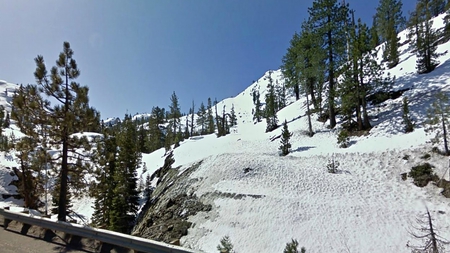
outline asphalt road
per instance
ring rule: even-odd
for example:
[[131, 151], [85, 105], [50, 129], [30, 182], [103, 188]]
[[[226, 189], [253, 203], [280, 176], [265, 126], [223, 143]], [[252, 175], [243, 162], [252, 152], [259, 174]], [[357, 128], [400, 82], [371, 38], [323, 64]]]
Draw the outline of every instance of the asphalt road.
[[4, 228], [0, 226], [0, 252], [3, 253], [53, 253], [60, 252], [75, 253], [88, 252], [72, 249], [63, 244], [53, 243], [48, 242], [38, 238], [26, 235], [23, 235], [17, 232], [9, 230], [4, 230]]

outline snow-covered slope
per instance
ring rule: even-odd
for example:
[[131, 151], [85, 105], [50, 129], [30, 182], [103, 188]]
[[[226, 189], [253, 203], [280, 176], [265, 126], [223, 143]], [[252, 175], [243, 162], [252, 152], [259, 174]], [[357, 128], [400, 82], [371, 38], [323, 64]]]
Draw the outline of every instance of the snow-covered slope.
[[[279, 140], [271, 141], [272, 137], [280, 134], [281, 129], [265, 134], [265, 122], [254, 124], [252, 113], [252, 91], [258, 89], [263, 100], [268, 82], [267, 77], [270, 73], [276, 86], [282, 85], [283, 79], [280, 70], [270, 71], [235, 97], [222, 100], [217, 106], [220, 113], [224, 105], [228, 112], [233, 105], [239, 122], [229, 135], [218, 138], [214, 135], [199, 136], [184, 141], [174, 151], [175, 167], [180, 166], [180, 174], [191, 165], [202, 160], [200, 167], [190, 175], [194, 183], [185, 189], [186, 193], [196, 195], [202, 202], [213, 205], [211, 212], [201, 212], [189, 218], [193, 225], [181, 241], [184, 246], [207, 252], [215, 252], [221, 238], [228, 235], [232, 241], [237, 252], [282, 252], [285, 244], [294, 238], [310, 252], [410, 252], [406, 245], [412, 239], [409, 233], [415, 224], [415, 218], [428, 207], [443, 238], [450, 239], [450, 200], [440, 194], [441, 189], [431, 184], [424, 188], [418, 188], [408, 179], [404, 182], [399, 174], [407, 172], [414, 166], [425, 161], [422, 157], [426, 152], [432, 156], [427, 161], [435, 166], [435, 173], [448, 180], [448, 158], [430, 152], [432, 146], [422, 124], [427, 107], [432, 103], [434, 93], [441, 90], [448, 93], [450, 88], [450, 53], [440, 56], [440, 65], [430, 74], [416, 75], [416, 57], [412, 52], [405, 31], [401, 33], [400, 64], [387, 72], [396, 77], [395, 89], [410, 89], [402, 95], [409, 97], [411, 114], [416, 125], [415, 132], [403, 134], [401, 107], [402, 97], [371, 107], [369, 113], [373, 118], [371, 123], [374, 127], [367, 136], [351, 137], [349, 149], [340, 149], [335, 141], [341, 121], [338, 117], [338, 128], [331, 130], [314, 115], [313, 128], [316, 134], [311, 138], [303, 134], [307, 128], [305, 113], [305, 99], [295, 100], [289, 96], [289, 105], [277, 113], [279, 121], [288, 120], [291, 133], [292, 154], [281, 158], [278, 153]], [[164, 164], [164, 149], [142, 155], [148, 171], [144, 174], [139, 170], [138, 175], [143, 177], [155, 171]], [[0, 157], [0, 191], [15, 191], [5, 185], [9, 179], [6, 167], [15, 161], [6, 156]], [[74, 209], [89, 218], [92, 212], [88, 198], [74, 202]], [[339, 174], [327, 173], [327, 164], [333, 159], [339, 162]], [[439, 46], [439, 52], [444, 53], [450, 49], [450, 42]], [[0, 83], [0, 104], [7, 104], [9, 95], [2, 100], [2, 83]], [[442, 16], [435, 19], [435, 26], [442, 27]], [[5, 200], [0, 199], [2, 206]]]
[[[327, 123], [313, 122], [315, 134], [311, 139], [303, 133], [307, 128], [303, 98], [278, 112], [280, 123], [286, 119], [293, 134], [291, 141], [293, 152], [286, 157], [278, 156], [279, 140], [270, 141], [271, 137], [281, 134], [280, 128], [271, 133], [265, 133], [265, 122], [253, 124], [251, 111], [253, 107], [251, 91], [259, 87], [262, 99], [267, 85], [267, 73], [260, 79], [234, 98], [228, 98], [218, 104], [218, 108], [234, 106], [238, 116], [238, 125], [229, 135], [220, 138], [210, 135], [184, 141], [174, 152], [175, 166], [181, 166], [180, 173], [196, 161], [203, 160], [202, 164], [190, 177], [197, 179], [185, 192], [195, 194], [204, 202], [212, 204], [212, 211], [198, 214], [189, 219], [194, 224], [181, 242], [186, 246], [208, 252], [214, 252], [221, 238], [228, 235], [232, 241], [237, 252], [282, 252], [285, 244], [294, 238], [310, 252], [411, 252], [406, 246], [407, 242], [418, 243], [409, 235], [417, 216], [429, 208], [443, 237], [450, 238], [450, 200], [440, 194], [441, 189], [431, 184], [424, 188], [417, 188], [409, 178], [404, 182], [399, 174], [407, 172], [414, 166], [425, 161], [419, 157], [426, 153], [432, 154], [428, 161], [436, 167], [434, 172], [448, 180], [448, 158], [431, 153], [430, 137], [423, 129], [424, 115], [436, 91], [448, 92], [450, 87], [450, 54], [444, 54], [439, 60], [441, 64], [430, 74], [416, 75], [416, 57], [411, 51], [411, 46], [407, 43], [400, 48], [400, 64], [387, 72], [396, 77], [395, 89], [411, 89], [402, 94], [410, 99], [410, 110], [417, 127], [413, 133], [404, 134], [401, 113], [401, 97], [370, 108], [373, 128], [367, 136], [352, 137], [348, 149], [339, 149], [336, 142], [337, 130], [327, 129]], [[163, 150], [143, 156], [150, 173], [163, 165]], [[327, 165], [332, 158], [340, 163], [338, 175], [327, 173]], [[281, 71], [272, 72], [274, 82], [282, 83]], [[443, 53], [450, 49], [450, 42], [439, 46], [439, 52]], [[402, 44], [406, 38], [406, 30], [400, 34]], [[435, 25], [442, 25], [442, 21], [435, 21]]]

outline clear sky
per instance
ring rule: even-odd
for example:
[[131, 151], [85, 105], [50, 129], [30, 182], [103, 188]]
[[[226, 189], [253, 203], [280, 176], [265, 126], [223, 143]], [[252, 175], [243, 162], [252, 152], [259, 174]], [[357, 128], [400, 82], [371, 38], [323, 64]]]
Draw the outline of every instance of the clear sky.
[[[48, 68], [52, 67], [62, 49], [63, 40], [70, 42], [81, 73], [78, 82], [89, 87], [90, 104], [100, 111], [103, 119], [114, 116], [123, 117], [126, 112], [132, 114], [150, 112], [153, 106], [168, 107], [173, 90], [179, 97], [182, 112], [188, 112], [193, 99], [197, 108], [201, 101], [206, 102], [208, 97], [219, 100], [237, 95], [268, 70], [278, 69], [294, 32], [299, 31], [301, 22], [307, 18], [307, 8], [312, 5], [312, 0], [113, 0], [41, 0], [37, 1], [19, 0], [0, 0], [0, 79], [19, 84], [34, 83], [35, 57], [39, 54], [44, 56]], [[356, 12], [356, 18], [360, 17], [370, 25], [379, 0], [346, 0]], [[415, 0], [403, 0], [404, 15], [414, 8]]]

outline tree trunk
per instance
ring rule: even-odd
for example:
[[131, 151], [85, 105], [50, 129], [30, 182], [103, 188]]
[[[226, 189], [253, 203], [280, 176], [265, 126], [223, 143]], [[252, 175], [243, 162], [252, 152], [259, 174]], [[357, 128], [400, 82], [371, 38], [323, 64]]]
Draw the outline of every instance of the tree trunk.
[[299, 86], [297, 83], [294, 87], [294, 92], [296, 97], [296, 101], [299, 100], [300, 96], [300, 91]]
[[[329, 31], [327, 33], [328, 41], [329, 73], [329, 90], [328, 99], [330, 124], [330, 128], [334, 128], [336, 125], [336, 116], [334, 102], [334, 98], [335, 94], [334, 89], [334, 69], [333, 63], [334, 65], [333, 56], [333, 51], [332, 46], [333, 48], [332, 37], [332, 33], [333, 32]], [[332, 17], [328, 16], [328, 24], [331, 23], [331, 18]]]
[[429, 225], [431, 239], [432, 247], [432, 252], [435, 253], [439, 253], [437, 243], [436, 235], [434, 231], [432, 221], [431, 216], [427, 208], [427, 213]]
[[67, 198], [66, 200], [68, 188], [67, 186], [68, 182], [67, 183], [68, 171], [68, 148], [67, 137], [64, 137], [62, 145], [62, 160], [60, 178], [60, 189], [58, 207], [58, 221], [66, 221], [66, 217], [67, 213], [66, 214]]
[[314, 134], [312, 129], [311, 116], [309, 102], [308, 94], [306, 95], [307, 103], [307, 114], [308, 120], [309, 134], [308, 132], [309, 137], [312, 137]]
[[445, 118], [443, 113], [441, 114], [442, 120], [443, 134], [444, 142], [445, 154], [448, 155], [449, 155], [448, 145], [447, 140], [447, 133], [445, 123]]

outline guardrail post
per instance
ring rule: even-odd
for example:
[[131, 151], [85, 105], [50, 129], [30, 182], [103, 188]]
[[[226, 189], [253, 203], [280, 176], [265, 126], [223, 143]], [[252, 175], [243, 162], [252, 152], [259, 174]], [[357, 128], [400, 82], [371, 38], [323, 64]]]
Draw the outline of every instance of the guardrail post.
[[8, 226], [11, 221], [10, 219], [4, 218], [4, 224], [3, 225], [5, 230], [6, 230]]

